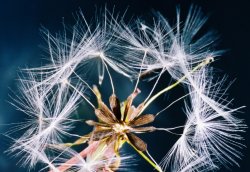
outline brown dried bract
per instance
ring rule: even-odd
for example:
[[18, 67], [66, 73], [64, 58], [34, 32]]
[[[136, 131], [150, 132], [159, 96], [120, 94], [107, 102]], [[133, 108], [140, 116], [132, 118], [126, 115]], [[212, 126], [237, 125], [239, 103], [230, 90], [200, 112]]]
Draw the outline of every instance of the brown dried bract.
[[91, 140], [98, 141], [102, 140], [108, 143], [114, 143], [115, 147], [115, 152], [119, 152], [118, 151], [122, 143], [126, 141], [131, 144], [140, 151], [147, 151], [147, 144], [137, 136], [134, 134], [137, 133], [151, 132], [155, 130], [155, 128], [151, 126], [141, 127], [154, 121], [155, 116], [150, 114], [143, 115], [139, 115], [141, 110], [144, 106], [144, 103], [141, 103], [137, 108], [132, 105], [135, 97], [140, 93], [139, 89], [132, 93], [122, 105], [116, 95], [112, 94], [109, 99], [110, 107], [106, 106], [102, 100], [101, 95], [97, 87], [93, 87], [97, 98], [98, 104], [98, 109], [95, 109], [95, 113], [99, 121], [97, 122], [90, 120], [86, 121], [87, 124], [95, 127], [93, 133], [92, 131]]

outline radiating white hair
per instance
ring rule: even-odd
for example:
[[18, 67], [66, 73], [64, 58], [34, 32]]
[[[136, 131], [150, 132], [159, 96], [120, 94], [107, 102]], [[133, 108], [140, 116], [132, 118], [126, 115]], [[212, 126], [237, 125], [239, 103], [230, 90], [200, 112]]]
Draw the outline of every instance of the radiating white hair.
[[[26, 121], [15, 127], [10, 133], [24, 131], [22, 135], [15, 140], [9, 151], [15, 155], [20, 156], [24, 166], [34, 167], [39, 162], [45, 163], [48, 170], [58, 171], [58, 167], [64, 165], [72, 157], [78, 158], [77, 163], [69, 164], [71, 171], [84, 171], [95, 172], [117, 158], [116, 156], [104, 160], [106, 148], [99, 147], [94, 154], [89, 154], [86, 158], [80, 156], [74, 149], [63, 147], [55, 149], [55, 145], [61, 145], [63, 135], [81, 137], [76, 134], [69, 133], [75, 121], [71, 118], [82, 98], [95, 109], [96, 107], [87, 96], [86, 90], [96, 93], [90, 85], [93, 78], [86, 79], [90, 71], [97, 72], [100, 86], [104, 78], [104, 73], [107, 71], [114, 94], [114, 84], [111, 76], [110, 67], [114, 71], [131, 79], [137, 79], [135, 90], [142, 75], [152, 73], [148, 81], [156, 79], [153, 88], [144, 102], [147, 106], [155, 99], [149, 99], [164, 72], [168, 73], [174, 80], [181, 83], [188, 90], [189, 99], [185, 104], [186, 122], [183, 128], [183, 132], [177, 141], [161, 161], [162, 170], [169, 168], [174, 172], [212, 171], [219, 168], [221, 164], [225, 166], [232, 164], [238, 164], [236, 160], [241, 157], [240, 149], [242, 148], [240, 132], [244, 132], [245, 124], [233, 114], [241, 108], [231, 108], [231, 102], [224, 96], [227, 88], [223, 88], [226, 77], [219, 80], [213, 79], [213, 69], [209, 66], [209, 62], [224, 52], [215, 48], [217, 37], [212, 31], [201, 35], [200, 30], [208, 18], [202, 14], [200, 7], [191, 6], [185, 21], [181, 21], [180, 11], [178, 8], [176, 22], [172, 25], [158, 12], [152, 26], [139, 19], [133, 24], [126, 24], [122, 16], [116, 17], [105, 9], [102, 17], [94, 24], [88, 24], [82, 13], [79, 13], [77, 22], [69, 35], [65, 28], [63, 34], [54, 36], [44, 29], [43, 32], [48, 42], [49, 63], [44, 66], [24, 69], [20, 79], [20, 95], [14, 96], [12, 105], [27, 115]], [[130, 156], [121, 156], [122, 163], [133, 158]], [[59, 152], [58, 156], [51, 156], [53, 151]], [[170, 131], [171, 130], [158, 128], [158, 130]], [[149, 155], [156, 165], [154, 159]]]

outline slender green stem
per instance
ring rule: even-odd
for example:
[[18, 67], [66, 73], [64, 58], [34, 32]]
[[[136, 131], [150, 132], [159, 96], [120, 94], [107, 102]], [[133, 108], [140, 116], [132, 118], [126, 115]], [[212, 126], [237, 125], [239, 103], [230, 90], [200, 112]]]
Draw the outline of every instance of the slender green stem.
[[136, 152], [140, 155], [152, 166], [159, 172], [163, 172], [162, 169], [149, 158], [148, 159], [147, 155], [145, 155], [142, 151], [138, 150], [135, 146], [128, 141], [127, 142], [132, 148], [136, 150]]
[[192, 69], [189, 74], [187, 74], [182, 77], [177, 81], [171, 85], [167, 87], [160, 91], [149, 99], [146, 103], [142, 110], [141, 109], [140, 115], [154, 100], [164, 93], [170, 90], [178, 85], [188, 77], [188, 75], [196, 71], [200, 68], [201, 68], [206, 65], [212, 62], [213, 62], [213, 58], [209, 58], [205, 60]]

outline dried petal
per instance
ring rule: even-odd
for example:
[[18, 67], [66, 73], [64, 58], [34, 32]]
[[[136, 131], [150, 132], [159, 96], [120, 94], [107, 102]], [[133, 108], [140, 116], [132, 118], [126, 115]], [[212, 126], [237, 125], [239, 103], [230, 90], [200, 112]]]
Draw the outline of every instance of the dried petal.
[[109, 117], [113, 119], [113, 121], [117, 121], [116, 122], [118, 121], [116, 117], [112, 111], [102, 102], [100, 102], [100, 110], [104, 112], [103, 113], [109, 116]]
[[131, 121], [135, 119], [133, 118], [136, 118], [139, 114], [143, 108], [145, 104], [143, 101], [137, 108], [133, 110], [133, 113], [128, 115], [127, 120], [127, 121]]
[[112, 94], [109, 99], [111, 109], [118, 120], [121, 120], [121, 111], [120, 102], [118, 98], [117, 99], [116, 95]]
[[116, 134], [112, 134], [111, 136], [107, 138], [106, 143], [108, 145], [113, 144], [111, 143], [115, 144], [114, 141], [115, 143], [117, 139], [117, 135]]
[[150, 127], [143, 127], [133, 128], [132, 131], [136, 133], [141, 133], [148, 132], [152, 132], [156, 130], [156, 128], [152, 126], [148, 126]]
[[131, 126], [140, 126], [153, 122], [155, 118], [155, 116], [151, 114], [148, 114], [140, 116], [129, 123]]
[[132, 115], [132, 113], [133, 115], [135, 110], [136, 110], [135, 106], [132, 105], [129, 109], [127, 113], [127, 117], [125, 122], [127, 122], [132, 121], [129, 119], [133, 117], [131, 117]]
[[124, 119], [122, 120], [126, 121], [128, 117], [127, 118], [129, 110], [131, 107], [134, 99], [140, 92], [139, 88], [138, 90], [137, 88], [127, 99], [125, 105], [124, 115]]
[[99, 90], [95, 84], [93, 87], [93, 90], [96, 96], [98, 102], [99, 107], [100, 106], [99, 103], [103, 100], [101, 98], [101, 94]]
[[127, 136], [129, 140], [130, 143], [134, 146], [140, 151], [142, 151], [142, 152], [147, 150], [147, 144], [145, 142], [135, 135], [131, 133], [128, 133]]
[[87, 142], [91, 136], [92, 132], [88, 134], [83, 136], [77, 140], [73, 143], [72, 142], [72, 146], [82, 144]]
[[88, 120], [84, 122], [87, 122], [85, 123], [91, 126], [99, 126], [108, 127], [108, 125], [104, 123], [96, 122], [92, 120]]
[[109, 114], [111, 113], [107, 113], [104, 111], [99, 109], [95, 109], [95, 113], [98, 119], [104, 122], [104, 123], [111, 124], [115, 123], [117, 121], [112, 118], [112, 115]]
[[98, 141], [108, 137], [112, 135], [113, 134], [112, 129], [104, 129], [102, 130], [95, 130], [92, 135], [91, 139], [93, 140], [91, 141]]

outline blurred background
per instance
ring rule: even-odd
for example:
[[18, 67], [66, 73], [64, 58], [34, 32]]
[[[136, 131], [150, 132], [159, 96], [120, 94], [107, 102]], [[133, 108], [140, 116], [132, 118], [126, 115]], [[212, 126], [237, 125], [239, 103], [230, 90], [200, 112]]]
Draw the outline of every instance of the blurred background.
[[[87, 20], [90, 20], [98, 9], [106, 7], [111, 10], [115, 7], [115, 11], [123, 13], [127, 9], [126, 13], [128, 18], [133, 17], [152, 18], [152, 10], [159, 11], [171, 21], [175, 20], [175, 14], [176, 5], [180, 5], [182, 11], [187, 11], [191, 4], [199, 5], [205, 13], [210, 15], [209, 20], [205, 27], [217, 30], [221, 37], [219, 48], [230, 50], [226, 54], [213, 64], [216, 68], [220, 69], [221, 74], [228, 74], [230, 80], [237, 79], [229, 90], [230, 98], [235, 98], [234, 107], [245, 105], [250, 106], [249, 99], [250, 95], [249, 91], [250, 77], [250, 50], [250, 3], [246, 0], [228, 1], [230, 0], [158, 0], [119, 0], [53, 0], [38, 0], [34, 1], [30, 0], [11, 0], [5, 1], [1, 0], [0, 3], [0, 172], [24, 172], [29, 170], [20, 167], [19, 159], [8, 156], [5, 152], [11, 144], [11, 141], [2, 134], [9, 130], [12, 123], [21, 122], [24, 117], [22, 113], [15, 110], [16, 109], [7, 102], [12, 100], [7, 96], [17, 89], [16, 81], [19, 68], [39, 66], [45, 57], [46, 53], [42, 47], [46, 46], [46, 42], [41, 36], [40, 29], [42, 26], [55, 33], [63, 29], [62, 20], [67, 25], [71, 26], [75, 21], [73, 15], [81, 9]], [[148, 144], [149, 150], [158, 162], [161, 159], [173, 143], [176, 138], [170, 135], [166, 137], [165, 133], [160, 133], [156, 136], [151, 135], [142, 137]], [[174, 109], [169, 109], [167, 117], [163, 115], [156, 121], [158, 126], [170, 126], [179, 123], [183, 123], [182, 119], [176, 118], [176, 113], [183, 113], [183, 109], [177, 104]], [[132, 92], [132, 83], [125, 78], [121, 79], [119, 75], [114, 74], [114, 80], [118, 81], [116, 87], [122, 90], [117, 95], [123, 99]], [[223, 169], [220, 171], [225, 171], [229, 170], [233, 172], [248, 171], [250, 167], [250, 155], [249, 148], [246, 148], [242, 151], [244, 155], [239, 161], [240, 167], [234, 166], [229, 169]], [[131, 171], [153, 171], [153, 169], [140, 158], [129, 146], [125, 146], [124, 152], [135, 154], [137, 166], [131, 166]], [[156, 102], [157, 107], [152, 107], [150, 113], [156, 112], [159, 107], [164, 107], [164, 101], [169, 101], [182, 94], [181, 89], [177, 89]], [[244, 108], [244, 114], [239, 114], [239, 117], [245, 119], [248, 124], [250, 120], [249, 113], [249, 108]], [[245, 144], [250, 148], [250, 140], [248, 131], [245, 135]], [[152, 85], [148, 84], [140, 85], [141, 90], [149, 90]], [[105, 90], [110, 86], [105, 82], [101, 90]], [[109, 97], [109, 92], [104, 94]], [[141, 102], [139, 97], [137, 103]]]

